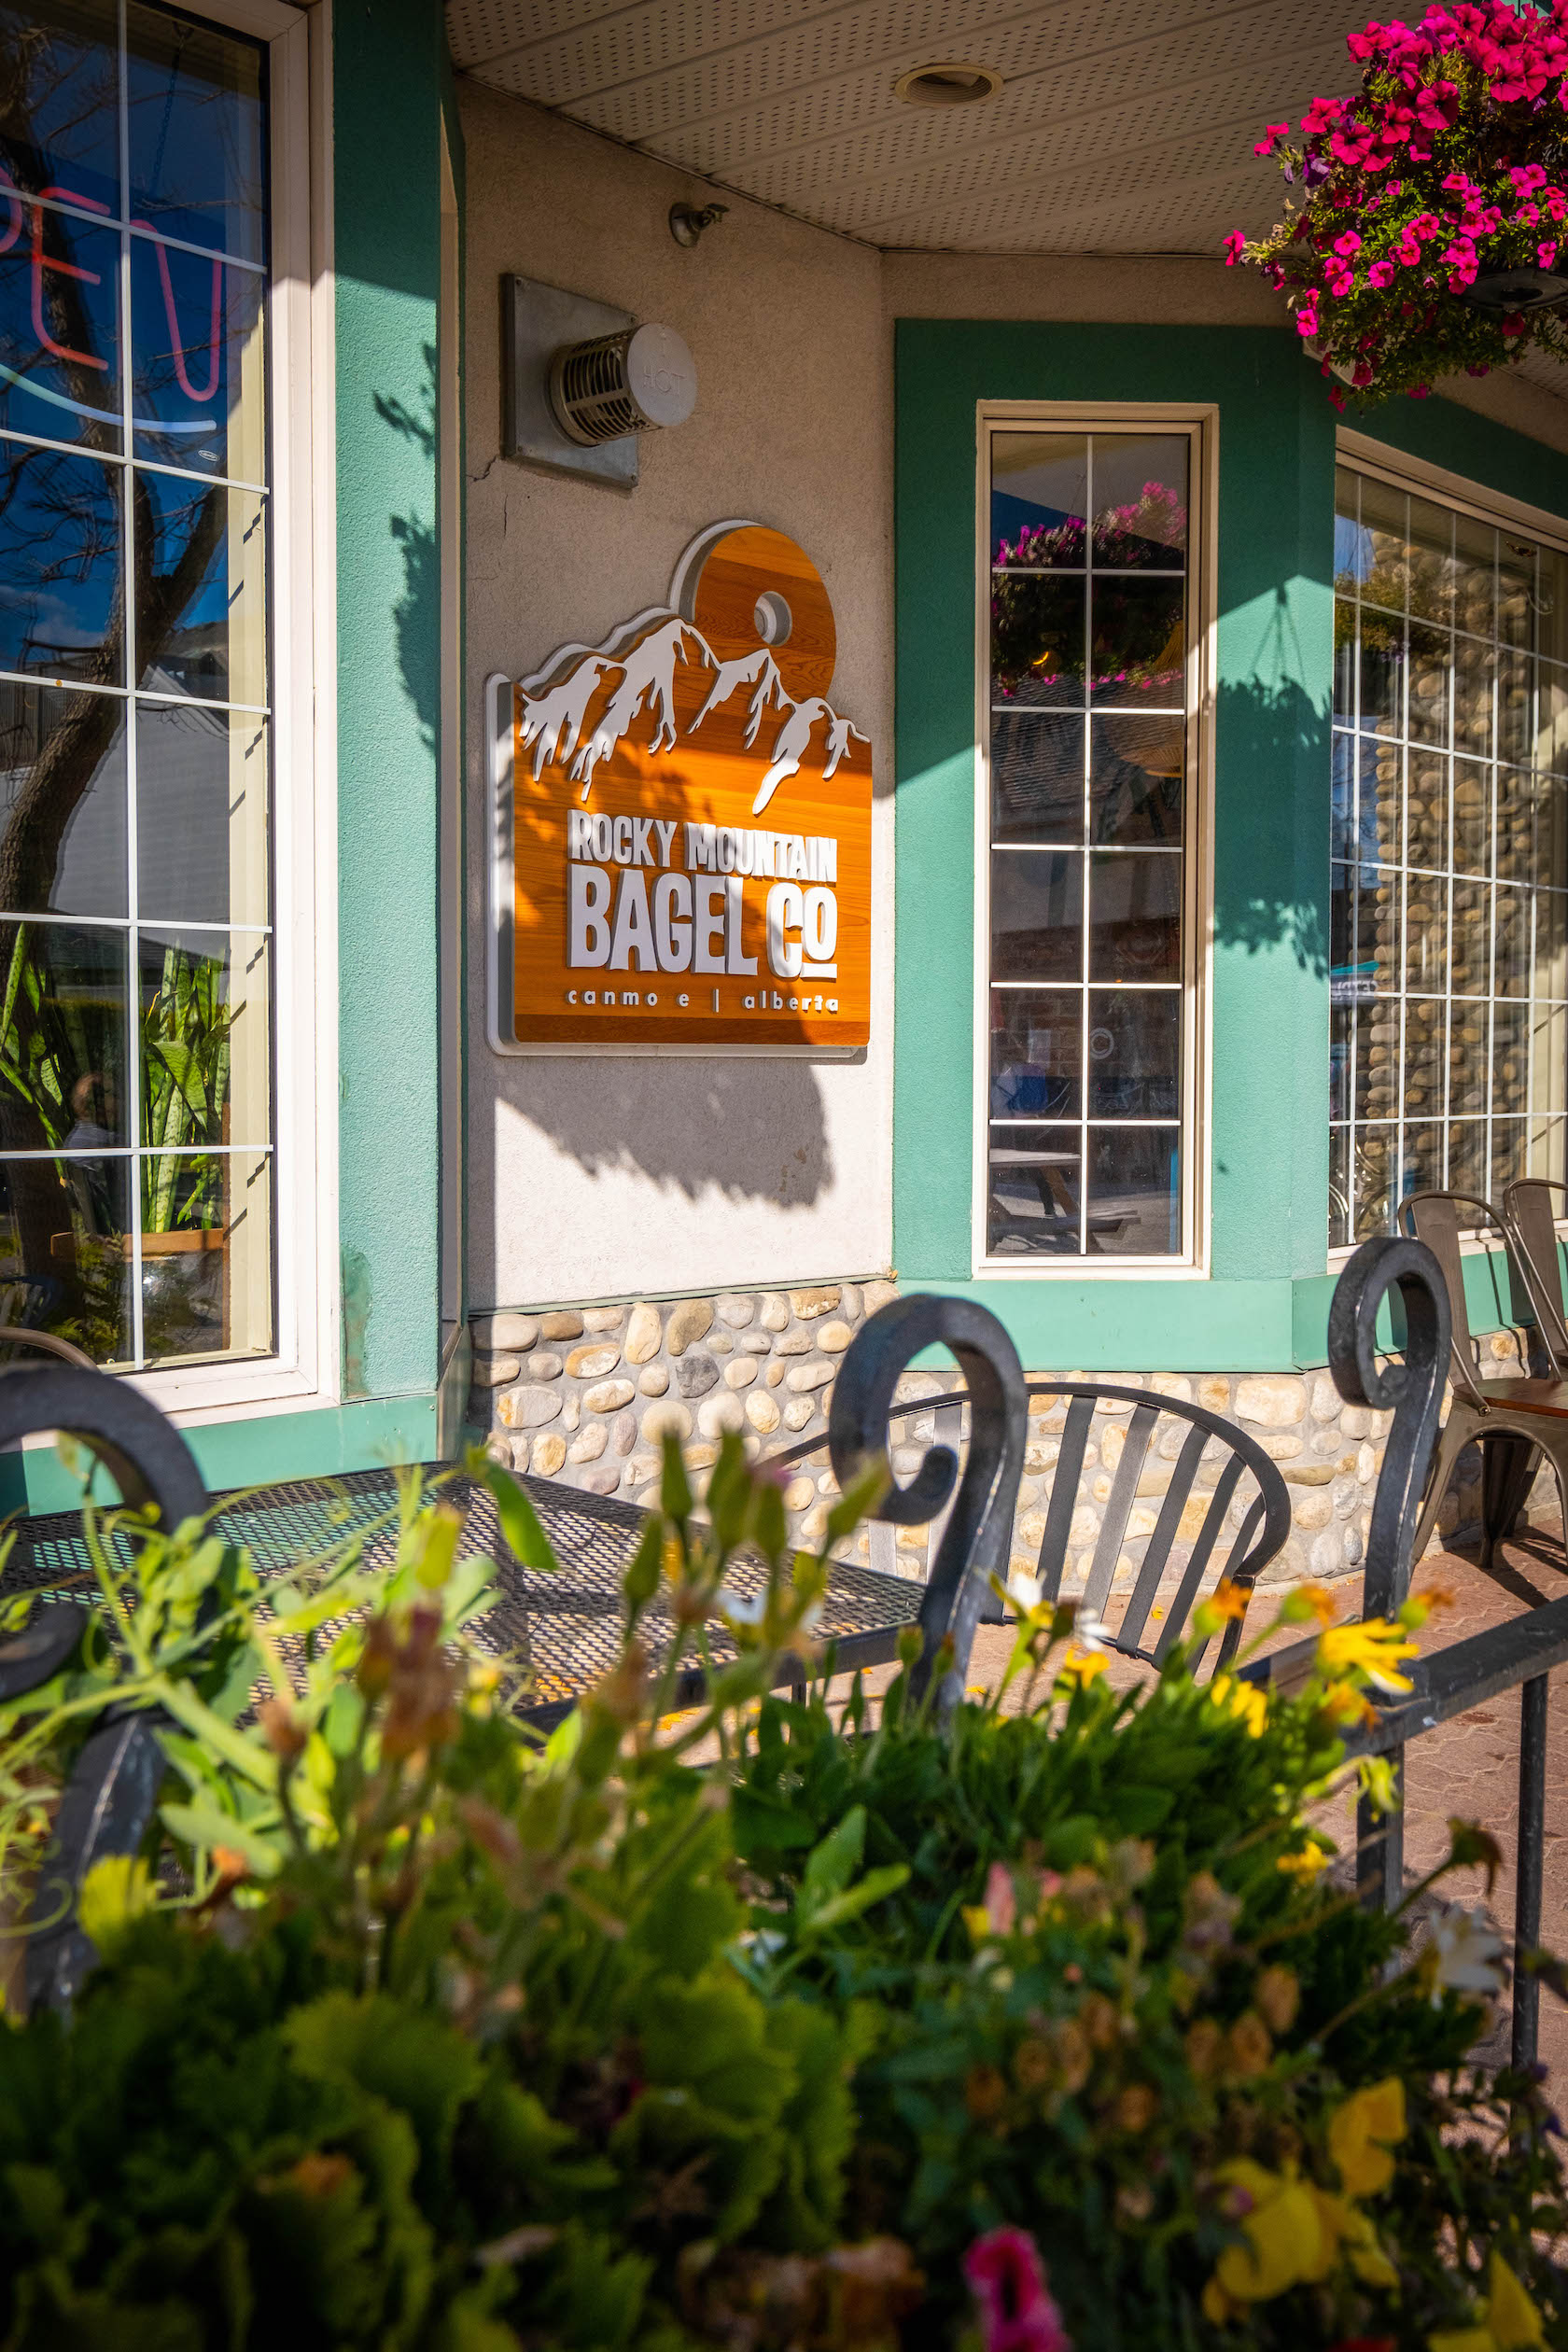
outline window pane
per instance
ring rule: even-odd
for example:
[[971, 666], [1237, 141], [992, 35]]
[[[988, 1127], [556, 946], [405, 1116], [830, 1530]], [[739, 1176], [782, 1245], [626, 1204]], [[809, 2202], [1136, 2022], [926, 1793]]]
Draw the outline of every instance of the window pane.
[[1092, 560], [1095, 569], [1151, 568], [1183, 570], [1188, 539], [1187, 445], [1186, 438], [1099, 435], [1093, 437], [1093, 500], [1095, 511]]
[[987, 1247], [998, 1254], [1040, 1253], [1079, 1255], [1081, 1248], [1080, 1190], [1081, 1179], [1080, 1129], [1076, 1127], [991, 1127], [988, 1138], [988, 1177]]
[[118, 233], [47, 205], [31, 205], [0, 192], [0, 426], [111, 451], [120, 448], [122, 429], [119, 322], [120, 239]]
[[1090, 1252], [1155, 1255], [1174, 1254], [1180, 1248], [1180, 1131], [1178, 1127], [1090, 1127], [1087, 1219]]
[[121, 917], [127, 912], [125, 707], [120, 698], [0, 681], [0, 910], [21, 914], [48, 911]]
[[1482, 1113], [1487, 1110], [1488, 1095], [1489, 1009], [1486, 1005], [1455, 1001], [1449, 1008], [1449, 1088], [1448, 1108], [1450, 1115], [1457, 1117]]
[[1086, 436], [1067, 434], [1031, 433], [991, 437], [991, 536], [994, 564], [1083, 568], [1085, 562], [1088, 493]]
[[1461, 637], [1454, 643], [1454, 740], [1456, 748], [1486, 757], [1491, 754], [1495, 683], [1499, 659], [1494, 645]]
[[1523, 1113], [1528, 1103], [1530, 1016], [1527, 1005], [1497, 1003], [1492, 1007], [1492, 1032], [1491, 1055], [1491, 1107], [1494, 1114]]
[[[1406, 938], [1403, 968], [1405, 987], [1428, 993], [1447, 988], [1449, 973], [1448, 939], [1449, 885], [1443, 878], [1411, 874], [1406, 883]], [[1397, 907], [1396, 876], [1384, 876], [1390, 895], [1386, 906], [1382, 899], [1383, 882], [1378, 885], [1378, 904], [1373, 913], [1379, 917], [1391, 946], [1396, 938]], [[1379, 984], [1385, 988], [1399, 987], [1399, 959], [1390, 952]]]
[[1392, 1203], [1398, 1130], [1393, 1124], [1384, 1127], [1356, 1127], [1352, 1132], [1351, 1155], [1351, 1239], [1355, 1241], [1392, 1231]]
[[1084, 700], [1085, 584], [1082, 577], [996, 571], [991, 583], [992, 703], [1026, 706], [1081, 706]]
[[261, 274], [147, 239], [133, 239], [131, 247], [133, 385], [135, 455], [151, 462], [259, 482], [265, 471], [265, 389]]
[[1450, 738], [1449, 707], [1449, 680], [1452, 660], [1452, 640], [1447, 634], [1412, 621], [1407, 634], [1408, 679], [1407, 729], [1410, 740], [1438, 745], [1447, 745]]
[[[987, 1248], [1001, 1257], [1126, 1253], [1167, 1258], [1183, 1249], [1179, 1127], [1187, 1007], [1183, 914], [1187, 818], [1189, 438], [1183, 434], [1083, 435], [1019, 432], [991, 437], [989, 972], [991, 1040], [987, 1172]], [[1090, 1121], [1169, 1122], [1157, 1140], [1096, 1141]]]
[[1053, 1118], [1074, 1117], [1081, 1110], [1081, 1084], [1083, 997], [1077, 990], [993, 988], [991, 995], [991, 1058], [990, 1108], [992, 1118], [1025, 1117]]
[[1082, 977], [1084, 858], [1079, 851], [1025, 850], [993, 853], [991, 864], [992, 972], [997, 979], [1077, 979]]
[[1089, 722], [1090, 760], [1090, 839], [1103, 845], [1183, 844], [1184, 817], [1185, 728], [1184, 720], [1099, 713]]
[[255, 45], [131, 0], [127, 12], [131, 214], [171, 237], [259, 261], [265, 250], [264, 127], [261, 100], [261, 53]]
[[126, 939], [118, 929], [0, 920], [0, 1151], [90, 1151], [126, 1141], [124, 1111]]
[[1456, 760], [1452, 777], [1452, 861], [1456, 871], [1482, 875], [1490, 873], [1491, 832], [1488, 769], [1478, 762]]
[[1057, 717], [1030, 712], [995, 714], [991, 730], [992, 837], [1008, 841], [1048, 841], [1075, 846], [1082, 842], [1084, 822], [1084, 721], [1079, 717]]
[[1489, 1197], [1486, 1188], [1490, 1170], [1487, 1127], [1485, 1119], [1470, 1119], [1450, 1127], [1449, 1130], [1447, 1188], [1485, 1202]]
[[1448, 1060], [1447, 1015], [1443, 999], [1407, 999], [1404, 1010], [1404, 1084], [1400, 1085], [1400, 1021], [1397, 1002], [1383, 1007], [1382, 1043], [1386, 1051], [1381, 1085], [1367, 1099], [1367, 1117], [1394, 1117], [1403, 1104], [1408, 1116], [1439, 1113], [1445, 1109]]
[[0, 444], [0, 668], [115, 685], [124, 683], [123, 620], [120, 606], [123, 567], [119, 470], [98, 460], [8, 441]]
[[1184, 582], [1181, 580], [1145, 579], [1110, 574], [1091, 581], [1091, 693], [1096, 706], [1181, 709], [1183, 703], [1185, 647]]
[[[1355, 1083], [1351, 1115], [1358, 1121], [1378, 1120], [1394, 1115], [1400, 1029], [1399, 1007], [1393, 999], [1383, 999], [1356, 1008]], [[1440, 1027], [1428, 1046], [1417, 1046], [1410, 1057], [1412, 1065], [1423, 1053], [1427, 1056], [1428, 1087], [1435, 1085], [1440, 1101], [1442, 1041]]]
[[1089, 978], [1103, 981], [1152, 981], [1181, 979], [1182, 859], [1169, 852], [1097, 852], [1090, 860]]
[[1360, 722], [1364, 731], [1396, 737], [1404, 734], [1404, 687], [1406, 669], [1405, 622], [1365, 606], [1361, 607], [1359, 700]]
[[35, 193], [52, 186], [69, 190], [72, 200], [119, 216], [119, 183], [117, 12], [115, 0], [28, 0], [28, 5], [0, 7], [0, 164], [16, 188]]
[[1360, 480], [1360, 519], [1363, 537], [1361, 596], [1364, 605], [1370, 603], [1400, 613], [1407, 609], [1409, 557], [1407, 536], [1407, 498], [1403, 492], [1368, 475]]
[[1537, 871], [1537, 846], [1549, 856], [1553, 828], [1548, 802], [1556, 793], [1550, 782], [1536, 783], [1527, 773], [1500, 767], [1496, 772], [1496, 868], [1499, 879], [1550, 883], [1550, 874]]
[[142, 1139], [145, 1148], [159, 1154], [231, 1143], [260, 1147], [269, 1141], [268, 944], [258, 934], [222, 934], [145, 926], [139, 931], [142, 1084]]
[[1412, 748], [1407, 759], [1407, 861], [1412, 867], [1431, 871], [1448, 871], [1450, 861], [1449, 803], [1449, 772], [1448, 760]]
[[1404, 756], [1398, 747], [1386, 739], [1364, 735], [1358, 738], [1359, 779], [1359, 812], [1358, 833], [1361, 858], [1366, 862], [1421, 862], [1403, 848], [1405, 836], [1403, 776]]
[[1445, 623], [1452, 620], [1454, 589], [1453, 526], [1450, 511], [1414, 496], [1409, 501], [1409, 609], [1412, 615]]
[[1467, 880], [1456, 880], [1452, 891], [1451, 989], [1456, 995], [1483, 996], [1491, 993], [1491, 938], [1494, 894], [1490, 885]]
[[144, 1350], [149, 1361], [163, 1362], [204, 1355], [266, 1353], [272, 1346], [270, 1159], [264, 1155], [230, 1153], [155, 1155], [142, 1158], [141, 1234]]
[[218, 925], [264, 923], [269, 918], [269, 764], [267, 722], [246, 712], [230, 713], [200, 706], [142, 704], [137, 718], [138, 894], [143, 917]]
[[259, 705], [266, 698], [266, 529], [263, 499], [251, 493], [204, 486], [176, 476], [137, 469], [135, 527], [149, 537], [152, 553], [149, 570], [138, 567], [137, 646], [141, 685], [149, 692]]
[[130, 1159], [61, 1157], [30, 1160], [0, 1159], [0, 1312], [5, 1320], [67, 1338], [102, 1364], [125, 1364], [133, 1354], [129, 1212]]
[[1091, 1117], [1169, 1119], [1180, 1115], [1181, 994], [1175, 990], [1114, 992], [1091, 991], [1089, 1001], [1087, 1109]]
[[128, 1367], [273, 1347], [267, 463], [265, 48], [147, 0], [46, 0], [25, 10], [0, 0], [0, 1244], [10, 1239], [13, 1319], [68, 1331], [100, 1361]]

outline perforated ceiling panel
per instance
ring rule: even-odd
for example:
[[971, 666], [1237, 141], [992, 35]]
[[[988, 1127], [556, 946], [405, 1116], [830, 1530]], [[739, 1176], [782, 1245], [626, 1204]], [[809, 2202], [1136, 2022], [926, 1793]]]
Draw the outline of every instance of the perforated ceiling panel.
[[[1215, 252], [1230, 228], [1264, 229], [1279, 215], [1283, 190], [1277, 169], [1251, 154], [1264, 123], [1298, 115], [1311, 95], [1344, 90], [1353, 77], [1343, 39], [1367, 19], [1364, 0], [446, 0], [455, 62], [481, 80], [561, 112], [713, 181], [881, 247], [990, 252]], [[999, 95], [976, 106], [910, 106], [894, 94], [901, 74], [939, 59], [986, 64], [1004, 77]], [[1563, 371], [1547, 360], [1526, 366], [1533, 381], [1560, 391]]]
[[[711, 179], [880, 246], [983, 250], [1212, 251], [1233, 225], [1266, 226], [1280, 207], [1280, 177], [1250, 152], [1262, 125], [1347, 82], [1344, 34], [1365, 20], [1365, 0], [447, 0], [450, 37], [459, 68]], [[986, 64], [1004, 77], [1000, 94], [975, 107], [907, 105], [894, 95], [898, 77], [923, 63], [957, 59]]]

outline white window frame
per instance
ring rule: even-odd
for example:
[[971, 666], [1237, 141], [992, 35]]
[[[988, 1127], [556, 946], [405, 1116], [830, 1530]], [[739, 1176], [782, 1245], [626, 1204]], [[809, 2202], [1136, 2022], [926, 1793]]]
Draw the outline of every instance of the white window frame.
[[[1568, 527], [1563, 518], [1485, 486], [1346, 427], [1336, 434], [1336, 460], [1400, 491], [1423, 496], [1501, 530], [1516, 528], [1540, 543], [1568, 555]], [[1494, 1230], [1460, 1235], [1461, 1255], [1487, 1254], [1502, 1248], [1501, 1236]], [[1327, 1248], [1327, 1270], [1337, 1273], [1361, 1245], [1353, 1241]], [[1568, 1239], [1568, 1211], [1552, 1220], [1559, 1235]]]
[[123, 1375], [178, 1423], [209, 1424], [338, 1402], [341, 1388], [337, 1267], [337, 1018], [335, 795], [336, 560], [332, 455], [334, 438], [329, 0], [303, 10], [278, 0], [198, 0], [186, 12], [267, 43], [272, 215], [268, 321], [273, 553], [272, 572], [274, 1112], [273, 1147], [276, 1323], [273, 1352], [265, 1358], [217, 1360]]
[[[1048, 1281], [1207, 1280], [1210, 1269], [1211, 1007], [1212, 946], [1214, 682], [1216, 671], [1219, 409], [1214, 403], [982, 401], [976, 409], [973, 1022], [972, 1275], [979, 1280]], [[1182, 909], [1186, 1009], [1182, 1071], [1182, 1253], [1155, 1257], [1108, 1253], [1026, 1258], [987, 1254], [990, 1048], [990, 577], [989, 441], [991, 434], [1026, 427], [1089, 434], [1138, 429], [1186, 436], [1190, 445], [1186, 815]]]

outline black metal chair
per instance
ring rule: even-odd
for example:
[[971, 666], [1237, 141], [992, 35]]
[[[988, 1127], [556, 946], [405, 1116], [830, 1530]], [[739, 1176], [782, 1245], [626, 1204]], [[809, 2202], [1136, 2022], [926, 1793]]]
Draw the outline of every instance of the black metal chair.
[[[150, 1825], [164, 1768], [155, 1716], [147, 1710], [110, 1710], [85, 1740], [62, 1797], [51, 1844], [34, 1899], [35, 1912], [51, 1922], [26, 1943], [25, 1987], [29, 2007], [68, 2003], [95, 1956], [76, 1918], [79, 1890], [88, 1870], [105, 1857], [134, 1855]], [[0, 1447], [48, 1431], [70, 1434], [107, 1469], [127, 1504], [154, 1505], [165, 1529], [205, 1514], [210, 1502], [195, 1460], [182, 1436], [153, 1405], [130, 1384], [92, 1369], [53, 1364], [0, 1369]], [[0, 1645], [0, 1701], [15, 1699], [49, 1681], [67, 1662], [88, 1622], [88, 1611], [73, 1602], [56, 1601], [37, 1609], [21, 1634]]]
[[1422, 1511], [1413, 1536], [1413, 1557], [1419, 1558], [1429, 1539], [1456, 1462], [1466, 1446], [1477, 1443], [1482, 1454], [1480, 1566], [1490, 1568], [1494, 1546], [1511, 1531], [1529, 1491], [1537, 1449], [1547, 1457], [1558, 1484], [1560, 1501], [1568, 1511], [1568, 1381], [1559, 1370], [1485, 1379], [1477, 1369], [1464, 1286], [1462, 1237], [1483, 1224], [1500, 1234], [1507, 1249], [1512, 1309], [1528, 1304], [1535, 1329], [1549, 1349], [1548, 1301], [1507, 1218], [1480, 1197], [1436, 1190], [1413, 1195], [1400, 1205], [1409, 1235], [1430, 1250], [1441, 1275], [1449, 1304], [1450, 1405], [1434, 1457]]
[[[1011, 1342], [995, 1317], [965, 1301], [912, 1297], [882, 1310], [847, 1356], [834, 1393], [828, 1441], [835, 1468], [885, 1448], [897, 1427], [930, 1418], [934, 1441], [912, 1484], [890, 1493], [871, 1531], [871, 1565], [892, 1567], [893, 1524], [930, 1521], [931, 1573], [921, 1619], [929, 1656], [945, 1632], [955, 1636], [955, 1660], [944, 1696], [955, 1700], [963, 1687], [974, 1626], [986, 1619], [991, 1575], [1005, 1582], [1014, 1552], [1014, 1511], [1024, 1462], [1029, 1399], [1066, 1402], [1056, 1459], [1032, 1577], [1041, 1600], [1061, 1600], [1091, 1430], [1098, 1412], [1117, 1435], [1116, 1462], [1077, 1605], [1121, 1655], [1158, 1666], [1183, 1633], [1205, 1589], [1227, 1579], [1247, 1593], [1291, 1533], [1290, 1495], [1279, 1468], [1258, 1442], [1222, 1416], [1194, 1403], [1149, 1391], [1092, 1382], [1025, 1381]], [[964, 1345], [987, 1363], [987, 1393], [966, 1389], [901, 1406], [882, 1402], [934, 1325], [964, 1365], [956, 1331], [961, 1306]], [[879, 1361], [869, 1351], [873, 1333], [906, 1308], [911, 1343], [888, 1372], [902, 1335], [889, 1323]], [[985, 1544], [973, 1543], [967, 1576], [955, 1549], [954, 1525], [983, 1532]], [[1144, 1545], [1118, 1608], [1117, 1573], [1129, 1542]], [[1220, 1645], [1215, 1671], [1230, 1663], [1240, 1639], [1242, 1621], [1231, 1619]], [[779, 1468], [808, 1458], [825, 1443], [818, 1437], [771, 1458]], [[1226, 1539], [1226, 1523], [1245, 1476], [1256, 1490]], [[962, 1482], [950, 1501], [967, 1415], [970, 1429]], [[1154, 1522], [1140, 1535], [1128, 1535], [1141, 1499]]]

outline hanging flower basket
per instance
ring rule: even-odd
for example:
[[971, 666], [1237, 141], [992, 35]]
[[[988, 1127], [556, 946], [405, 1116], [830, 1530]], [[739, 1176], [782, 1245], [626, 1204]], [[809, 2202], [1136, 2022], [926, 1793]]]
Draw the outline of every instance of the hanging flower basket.
[[1346, 44], [1362, 69], [1362, 90], [1349, 98], [1315, 98], [1293, 140], [1288, 122], [1270, 124], [1253, 152], [1277, 155], [1294, 190], [1283, 222], [1255, 243], [1236, 231], [1225, 241], [1226, 263], [1256, 266], [1287, 299], [1306, 346], [1336, 382], [1329, 398], [1343, 408], [1347, 384], [1365, 406], [1401, 393], [1424, 398], [1435, 378], [1462, 370], [1478, 377], [1537, 348], [1568, 357], [1568, 0], [1537, 10], [1495, 0], [1489, 6], [1433, 7], [1418, 25], [1371, 23]]

